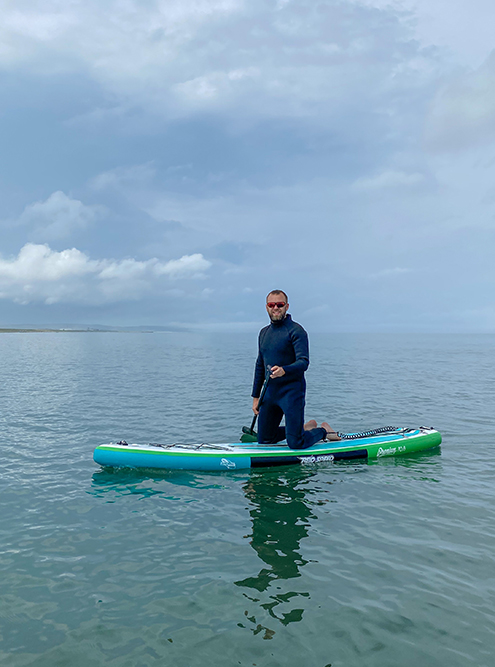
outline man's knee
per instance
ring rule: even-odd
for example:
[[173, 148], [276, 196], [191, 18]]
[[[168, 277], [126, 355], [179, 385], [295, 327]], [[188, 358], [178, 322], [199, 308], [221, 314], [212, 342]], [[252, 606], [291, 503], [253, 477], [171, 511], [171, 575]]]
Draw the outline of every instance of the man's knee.
[[287, 433], [286, 438], [289, 448], [294, 449], [303, 449], [309, 446], [305, 444], [304, 436], [302, 432], [300, 435], [291, 434]]

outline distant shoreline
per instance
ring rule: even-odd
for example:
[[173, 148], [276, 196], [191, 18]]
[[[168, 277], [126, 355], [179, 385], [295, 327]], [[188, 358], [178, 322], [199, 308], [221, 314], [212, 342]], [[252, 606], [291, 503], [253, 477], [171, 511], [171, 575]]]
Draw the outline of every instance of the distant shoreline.
[[146, 331], [135, 331], [111, 329], [94, 329], [90, 328], [86, 329], [75, 329], [63, 328], [59, 329], [51, 328], [0, 328], [0, 334], [3, 333], [154, 333], [150, 330]]

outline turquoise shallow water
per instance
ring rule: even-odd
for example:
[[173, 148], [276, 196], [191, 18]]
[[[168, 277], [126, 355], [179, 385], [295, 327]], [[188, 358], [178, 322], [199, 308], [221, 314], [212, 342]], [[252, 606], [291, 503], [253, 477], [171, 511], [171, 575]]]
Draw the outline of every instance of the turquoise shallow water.
[[308, 374], [308, 417], [327, 420], [343, 432], [385, 425], [433, 425], [444, 434], [442, 449], [429, 454], [364, 463], [345, 463], [215, 474], [110, 472], [93, 465], [91, 452], [98, 443], [124, 438], [129, 441], [236, 441], [242, 425], [250, 423], [250, 391], [256, 336], [172, 334], [31, 334], [0, 335], [2, 366], [0, 564], [0, 663], [9, 667], [95, 666], [136, 667], [167, 665], [194, 667], [213, 665], [349, 667], [492, 666], [495, 646], [495, 507], [494, 472], [495, 418], [493, 413], [495, 336], [378, 336], [312, 335], [312, 365]]

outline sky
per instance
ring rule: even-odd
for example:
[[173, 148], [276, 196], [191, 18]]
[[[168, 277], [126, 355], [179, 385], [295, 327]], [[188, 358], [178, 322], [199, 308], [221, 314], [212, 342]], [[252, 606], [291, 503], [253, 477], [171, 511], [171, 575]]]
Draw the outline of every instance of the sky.
[[310, 331], [423, 332], [495, 332], [495, 4], [487, 0], [2, 0], [0, 43], [0, 324], [151, 326], [210, 331], [250, 331], [265, 323], [264, 300], [270, 289], [287, 291], [293, 317]]

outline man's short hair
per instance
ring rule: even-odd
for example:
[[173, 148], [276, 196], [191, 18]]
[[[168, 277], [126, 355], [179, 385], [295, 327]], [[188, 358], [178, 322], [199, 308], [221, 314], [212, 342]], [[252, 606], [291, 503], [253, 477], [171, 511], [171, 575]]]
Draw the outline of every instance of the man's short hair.
[[276, 290], [271, 290], [268, 294], [266, 298], [268, 299], [269, 296], [273, 294], [276, 295], [282, 294], [284, 297], [287, 304], [288, 302], [288, 298], [287, 294], [283, 291], [279, 289], [274, 289]]

